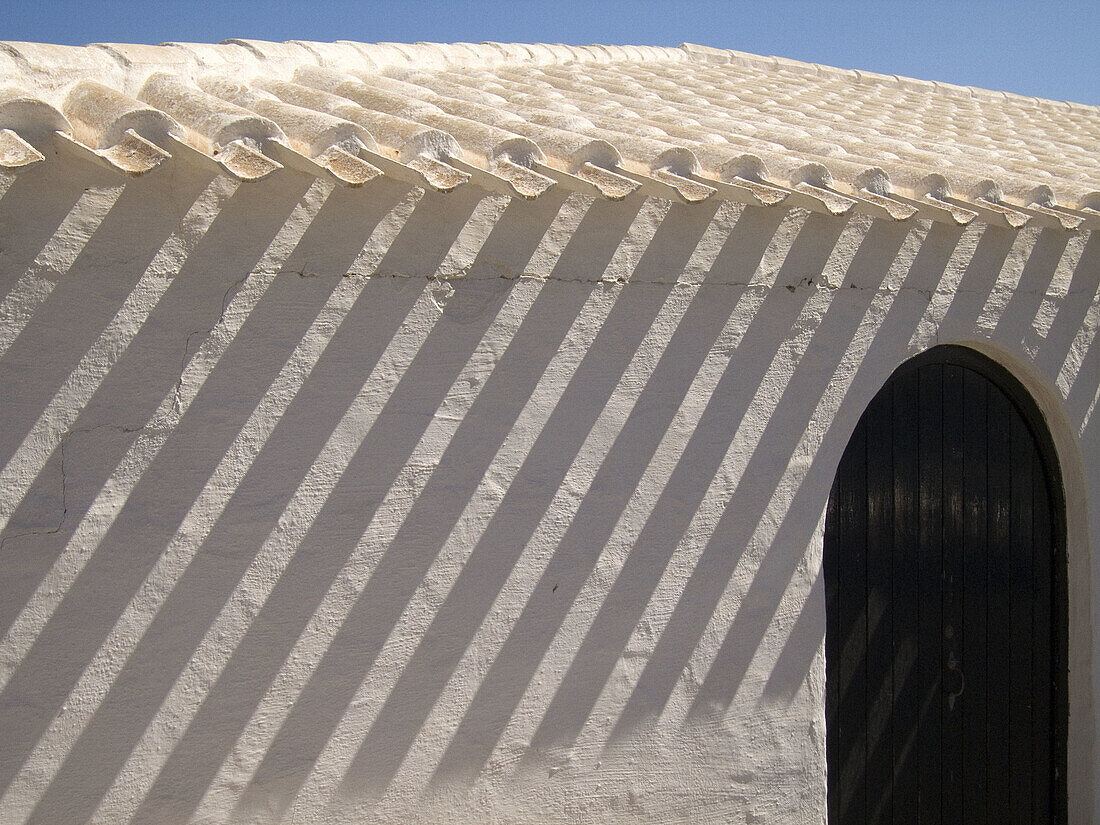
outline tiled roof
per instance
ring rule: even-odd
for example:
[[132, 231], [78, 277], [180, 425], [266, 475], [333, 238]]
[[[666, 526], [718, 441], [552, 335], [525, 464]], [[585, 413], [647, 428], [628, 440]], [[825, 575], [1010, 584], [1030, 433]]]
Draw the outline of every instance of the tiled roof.
[[514, 197], [535, 198], [555, 187], [615, 199], [637, 192], [694, 203], [716, 197], [763, 205], [785, 203], [835, 215], [855, 211], [898, 221], [917, 215], [960, 225], [976, 219], [1014, 228], [1027, 224], [1067, 229], [1100, 227], [1100, 108], [688, 45], [679, 48], [494, 44], [359, 44], [233, 40], [220, 44], [62, 46], [0, 42], [0, 166], [18, 170], [64, 151], [133, 176], [174, 162], [203, 163], [248, 182], [287, 166], [355, 187], [381, 174], [442, 191], [469, 184]]

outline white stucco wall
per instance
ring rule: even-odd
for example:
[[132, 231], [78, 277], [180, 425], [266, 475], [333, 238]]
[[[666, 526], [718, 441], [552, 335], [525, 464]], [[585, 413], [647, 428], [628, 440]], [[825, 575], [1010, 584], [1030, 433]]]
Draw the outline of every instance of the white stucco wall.
[[427, 195], [382, 178], [353, 191], [287, 171], [245, 186], [176, 164], [126, 183], [88, 167], [54, 160], [0, 180], [0, 742], [0, 822], [405, 822], [823, 822], [825, 805], [822, 517], [839, 455], [865, 406], [899, 362], [936, 343], [969, 342], [1007, 363], [1036, 394], [1059, 447], [1069, 497], [1071, 650], [1070, 801], [1074, 823], [1097, 821], [1098, 571], [1091, 557], [1100, 516], [1100, 304], [1100, 242], [1087, 234], [887, 222], [720, 204], [689, 207], [638, 198], [616, 203], [550, 194], [528, 203], [466, 191]]

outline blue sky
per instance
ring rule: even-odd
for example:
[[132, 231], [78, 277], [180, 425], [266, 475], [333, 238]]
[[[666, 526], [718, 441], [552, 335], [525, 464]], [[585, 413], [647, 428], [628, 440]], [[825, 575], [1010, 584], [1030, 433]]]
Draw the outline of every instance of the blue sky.
[[830, 64], [1100, 105], [1100, 2], [1028, 2], [977, 0], [949, 2], [858, 2], [839, 4], [798, 0], [657, 3], [644, 0], [596, 0], [583, 4], [527, 0], [470, 2], [342, 0], [303, 2], [296, 0], [234, 0], [179, 2], [148, 0], [2, 0], [0, 38], [76, 44], [101, 41], [158, 43], [167, 40], [213, 42], [228, 38], [388, 41], [475, 41], [678, 44], [686, 41]]

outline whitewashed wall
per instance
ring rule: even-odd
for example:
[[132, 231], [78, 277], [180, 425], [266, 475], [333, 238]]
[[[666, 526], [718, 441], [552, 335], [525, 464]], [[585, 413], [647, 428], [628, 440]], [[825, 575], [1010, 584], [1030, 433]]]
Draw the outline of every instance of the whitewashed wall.
[[428, 195], [382, 179], [352, 191], [287, 172], [244, 186], [178, 164], [128, 182], [54, 158], [0, 184], [0, 822], [348, 822], [593, 822], [800, 823], [824, 821], [822, 516], [839, 456], [864, 407], [899, 362], [936, 343], [969, 342], [1007, 363], [1033, 390], [1052, 426], [1069, 487], [1071, 624], [1071, 803], [1076, 823], [1100, 820], [1096, 739], [1098, 579], [1088, 524], [1100, 524], [1100, 305], [1100, 239], [1082, 234], [824, 218], [807, 212], [547, 196], [527, 204], [467, 191]]

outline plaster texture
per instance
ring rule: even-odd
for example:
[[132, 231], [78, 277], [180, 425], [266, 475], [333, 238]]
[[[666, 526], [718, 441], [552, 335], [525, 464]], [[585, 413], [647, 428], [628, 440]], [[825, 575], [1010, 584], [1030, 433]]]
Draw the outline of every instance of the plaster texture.
[[529, 201], [464, 187], [445, 195], [381, 176], [352, 189], [287, 168], [246, 185], [197, 165], [170, 164], [131, 180], [69, 157], [0, 176], [0, 823], [577, 822], [813, 823], [825, 821], [823, 515], [837, 462], [865, 406], [899, 363], [937, 343], [963, 343], [993, 354], [1032, 389], [1057, 442], [1069, 500], [1070, 616], [1070, 805], [1073, 824], [1100, 821], [1096, 751], [1100, 572], [1093, 557], [1100, 514], [1100, 240], [1090, 231], [876, 219], [715, 201], [691, 206], [635, 193], [616, 202], [555, 189]]

